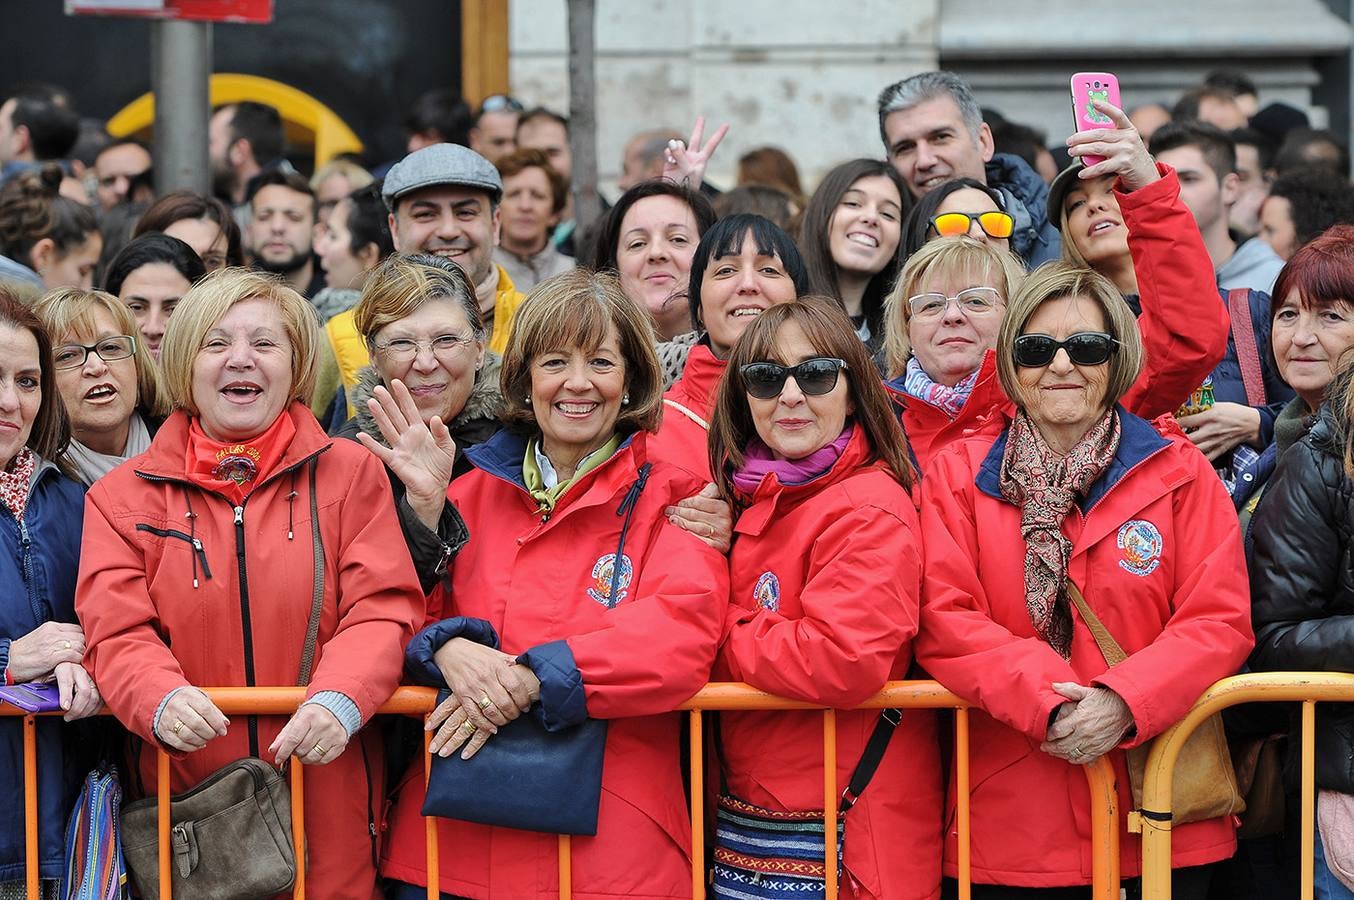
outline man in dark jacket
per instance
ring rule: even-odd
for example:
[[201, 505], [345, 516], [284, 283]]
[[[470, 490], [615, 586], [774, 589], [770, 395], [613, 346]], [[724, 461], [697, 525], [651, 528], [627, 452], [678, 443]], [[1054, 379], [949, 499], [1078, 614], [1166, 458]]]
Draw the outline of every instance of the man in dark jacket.
[[1047, 185], [1033, 169], [1017, 156], [995, 153], [992, 134], [968, 85], [954, 73], [933, 70], [887, 86], [878, 97], [879, 126], [887, 157], [917, 198], [952, 178], [971, 177], [1001, 192], [1006, 210], [1015, 218], [1010, 248], [1031, 267], [1060, 257], [1060, 236], [1046, 216]]

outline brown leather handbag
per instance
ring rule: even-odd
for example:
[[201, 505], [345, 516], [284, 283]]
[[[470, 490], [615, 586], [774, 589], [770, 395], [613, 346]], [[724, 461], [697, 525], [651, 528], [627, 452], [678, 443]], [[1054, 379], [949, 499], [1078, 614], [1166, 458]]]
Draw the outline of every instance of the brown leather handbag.
[[[205, 900], [242, 900], [269, 896], [290, 889], [296, 877], [289, 791], [280, 773], [262, 759], [247, 757], [225, 765], [191, 790], [170, 799], [173, 892], [175, 896]], [[148, 798], [127, 807], [122, 820], [125, 859], [143, 898], [156, 900], [160, 897], [156, 798]]]
[[[1176, 825], [1238, 814], [1245, 810], [1245, 803], [1239, 791], [1221, 715], [1217, 714], [1208, 718], [1192, 733], [1180, 751], [1173, 773], [1171, 822]], [[1078, 588], [1069, 580], [1067, 584], [1068, 596], [1092, 634], [1108, 665], [1114, 667], [1128, 656], [1091, 609]], [[1151, 746], [1150, 741], [1126, 751], [1126, 761], [1135, 810], [1142, 811], [1142, 795], [1147, 759]], [[1154, 815], [1151, 810], [1143, 815]]]

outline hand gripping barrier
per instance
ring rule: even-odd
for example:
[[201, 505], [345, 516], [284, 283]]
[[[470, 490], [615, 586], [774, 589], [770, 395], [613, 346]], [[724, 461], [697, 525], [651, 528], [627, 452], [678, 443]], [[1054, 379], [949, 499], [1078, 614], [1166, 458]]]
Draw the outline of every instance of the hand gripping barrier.
[[[738, 683], [710, 683], [679, 708], [689, 715], [692, 847], [692, 891], [695, 898], [705, 897], [705, 859], [703, 712], [709, 710], [822, 710], [824, 742], [824, 805], [828, 835], [835, 832], [839, 789], [836, 779], [836, 711], [808, 703], [777, 697]], [[969, 704], [932, 681], [891, 682], [857, 708], [955, 709], [955, 767], [959, 799], [957, 811], [959, 898], [970, 898]], [[1090, 788], [1092, 806], [1093, 892], [1095, 900], [1117, 900], [1119, 893], [1119, 814], [1114, 772], [1109, 762], [1102, 758], [1084, 767]], [[36, 719], [11, 706], [0, 704], [0, 715], [23, 715], [27, 897], [32, 900], [39, 898], [36, 738]], [[304, 687], [266, 688], [205, 688], [210, 698], [225, 715], [290, 715], [305, 698]], [[172, 897], [169, 807], [169, 755], [158, 753], [157, 777], [160, 884], [164, 900]], [[435, 691], [429, 688], [401, 687], [377, 713], [426, 717], [435, 707]], [[294, 756], [290, 770], [293, 834], [297, 859], [304, 859], [304, 766]], [[425, 819], [427, 870], [431, 875], [427, 897], [437, 900], [438, 844], [436, 818]], [[559, 897], [571, 898], [571, 851], [569, 835], [558, 837]], [[838, 892], [834, 842], [827, 842], [827, 898], [835, 900]], [[299, 867], [293, 897], [305, 898], [305, 867]], [[434, 733], [426, 732], [424, 760], [426, 778], [432, 762], [427, 750]], [[1351, 675], [1347, 699], [1354, 699], [1354, 679]], [[1165, 856], [1169, 860], [1169, 831]], [[1169, 804], [1169, 779], [1165, 799]]]
[[1143, 789], [1143, 807], [1150, 815], [1137, 811], [1129, 813], [1129, 828], [1142, 834], [1143, 900], [1168, 900], [1171, 896], [1171, 831], [1172, 777], [1179, 752], [1192, 732], [1207, 718], [1228, 707], [1251, 702], [1301, 702], [1301, 855], [1302, 897], [1308, 900], [1313, 896], [1314, 857], [1315, 773], [1315, 704], [1319, 701], [1354, 701], [1354, 674], [1275, 672], [1233, 676], [1217, 682], [1200, 697], [1185, 718], [1155, 740], [1147, 760]]

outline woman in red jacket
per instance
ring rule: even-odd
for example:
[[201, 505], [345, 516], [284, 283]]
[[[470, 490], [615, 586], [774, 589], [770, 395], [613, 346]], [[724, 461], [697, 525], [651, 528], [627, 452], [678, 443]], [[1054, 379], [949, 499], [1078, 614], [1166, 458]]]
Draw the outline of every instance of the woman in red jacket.
[[[281, 765], [293, 754], [306, 765], [307, 887], [315, 896], [372, 900], [375, 887], [382, 745], [360, 730], [399, 683], [403, 648], [422, 619], [423, 597], [407, 552], [390, 550], [391, 537], [399, 534], [389, 484], [379, 460], [352, 442], [328, 439], [304, 403], [313, 385], [317, 326], [306, 300], [271, 277], [229, 268], [208, 276], [183, 297], [166, 332], [160, 361], [175, 409], [147, 450], [100, 479], [88, 494], [76, 608], [88, 638], [87, 661], [117, 719], [142, 740], [139, 784], [155, 785], [156, 747], [172, 754], [171, 789], [176, 794], [192, 788], [225, 764], [250, 755]], [[274, 686], [307, 684], [307, 698], [293, 716], [240, 716], [229, 721], [198, 686]], [[321, 601], [312, 660], [303, 661], [315, 599]]]
[[[1106, 160], [1084, 171], [1082, 184], [1096, 183], [1115, 198], [1120, 212], [1120, 238], [1128, 247], [1123, 262], [1141, 290], [1141, 311], [1136, 324], [1147, 353], [1142, 373], [1122, 402], [1132, 412], [1150, 419], [1178, 409], [1217, 365], [1227, 347], [1229, 320], [1225, 304], [1200, 304], [1199, 298], [1217, 295], [1212, 265], [1192, 215], [1179, 197], [1179, 183], [1173, 169], [1153, 163], [1136, 130], [1122, 113], [1111, 107], [1115, 130], [1079, 132], [1070, 139], [1070, 152], [1101, 154]], [[887, 303], [885, 350], [889, 387], [902, 407], [902, 424], [923, 470], [944, 446], [978, 430], [998, 431], [1014, 411], [998, 386], [993, 343], [1007, 301], [1019, 288], [1019, 271], [990, 248], [989, 262], [982, 264], [974, 252], [934, 250], [967, 239], [951, 237], [934, 239], [907, 262]], [[1071, 238], [1064, 230], [1064, 248]]]
[[[921, 561], [917, 516], [909, 491], [914, 479], [905, 440], [865, 347], [837, 302], [813, 296], [769, 309], [744, 331], [720, 383], [709, 453], [721, 492], [740, 508], [730, 560], [731, 602], [715, 672], [716, 680], [743, 681], [780, 696], [841, 708], [837, 718], [838, 785], [847, 786], [877, 726], [890, 736], [874, 776], [855, 807], [844, 815], [843, 897], [933, 899], [940, 885], [941, 789], [934, 716], [904, 716], [896, 732], [882, 724], [879, 710], [846, 711], [908, 671], [917, 630]], [[750, 805], [783, 813], [823, 809], [822, 717], [816, 712], [721, 713], [718, 734], [725, 794]], [[740, 858], [738, 842], [725, 839], [721, 828], [715, 856], [716, 895], [767, 868]]]
[[[1054, 262], [1035, 271], [1013, 297], [997, 340], [998, 374], [1018, 413], [1000, 435], [975, 435], [941, 451], [922, 485], [921, 520], [926, 559], [917, 661], [943, 685], [976, 704], [971, 736], [972, 872], [975, 898], [1043, 896], [1015, 891], [1090, 883], [1089, 791], [1079, 766], [1107, 753], [1117, 770], [1121, 809], [1132, 808], [1123, 750], [1151, 740], [1181, 718], [1204, 688], [1239, 668], [1252, 644], [1246, 573], [1236, 517], [1224, 488], [1205, 459], [1168, 418], [1151, 425], [1118, 405], [1143, 365], [1143, 349], [1130, 311], [1110, 281], [1090, 271]], [[1175, 897], [1204, 897], [1209, 864], [1233, 854], [1235, 823], [1225, 817], [1174, 827]], [[1072, 583], [1128, 656], [1111, 669], [1068, 593]], [[1137, 835], [1120, 835], [1124, 875], [1137, 875], [1140, 855]], [[945, 854], [946, 874], [955, 876], [957, 847], [952, 783]]]
[[[466, 452], [476, 469], [452, 482], [448, 495], [467, 522], [471, 538], [452, 563], [450, 591], [435, 593], [430, 625], [409, 646], [410, 667], [451, 688], [452, 696], [433, 716], [436, 752], [472, 756], [512, 720], [523, 714], [536, 716], [551, 731], [592, 719], [609, 719], [596, 835], [572, 839], [573, 894], [577, 897], [689, 898], [691, 890], [690, 828], [679, 760], [680, 717], [672, 711], [707, 682], [727, 602], [727, 561], [717, 550], [667, 521], [666, 507], [699, 491], [702, 481], [650, 455], [646, 444], [661, 415], [661, 379], [649, 317], [621, 288], [616, 277], [577, 270], [540, 284], [518, 310], [501, 371], [507, 429]], [[544, 833], [439, 818], [440, 889], [464, 897], [554, 897], [559, 893], [556, 838]], [[427, 879], [422, 820], [423, 770], [419, 762], [404, 779], [382, 868], [413, 897], [422, 896]]]

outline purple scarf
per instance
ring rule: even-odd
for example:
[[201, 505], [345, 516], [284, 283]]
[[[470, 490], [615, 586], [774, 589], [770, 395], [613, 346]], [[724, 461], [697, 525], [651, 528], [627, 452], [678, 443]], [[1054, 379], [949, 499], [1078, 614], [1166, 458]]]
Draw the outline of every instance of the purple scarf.
[[802, 484], [829, 471], [843, 453], [853, 433], [853, 426], [849, 421], [839, 436], [833, 441], [803, 458], [796, 460], [778, 460], [767, 445], [755, 436], [746, 447], [744, 465], [732, 474], [732, 480], [736, 488], [747, 493], [753, 493], [768, 474], [774, 474], [782, 485]]

